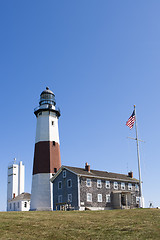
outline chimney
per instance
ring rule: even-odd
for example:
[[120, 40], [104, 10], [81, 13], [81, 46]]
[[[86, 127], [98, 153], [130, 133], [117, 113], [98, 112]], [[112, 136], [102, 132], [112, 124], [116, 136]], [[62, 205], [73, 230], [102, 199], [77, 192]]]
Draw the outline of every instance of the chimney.
[[15, 197], [15, 193], [13, 193], [13, 200]]
[[134, 178], [133, 177], [133, 172], [131, 171], [129, 172], [128, 173], [128, 177]]
[[90, 172], [90, 165], [88, 165], [87, 161], [85, 165], [85, 170], [88, 172]]

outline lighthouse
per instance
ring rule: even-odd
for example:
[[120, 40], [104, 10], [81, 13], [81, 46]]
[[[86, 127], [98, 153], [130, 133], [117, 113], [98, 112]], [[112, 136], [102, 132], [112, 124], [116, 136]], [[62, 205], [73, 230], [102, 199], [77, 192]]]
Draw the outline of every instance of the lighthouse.
[[58, 124], [58, 120], [60, 116], [60, 111], [56, 107], [55, 96], [53, 92], [46, 86], [46, 90], [43, 91], [40, 96], [39, 106], [33, 111], [37, 119], [36, 133], [35, 144], [34, 158], [33, 169], [32, 181], [31, 200], [31, 206], [30, 210], [44, 211], [47, 210], [53, 210], [53, 185], [50, 181], [51, 177], [56, 173], [61, 166], [60, 150], [59, 137]]

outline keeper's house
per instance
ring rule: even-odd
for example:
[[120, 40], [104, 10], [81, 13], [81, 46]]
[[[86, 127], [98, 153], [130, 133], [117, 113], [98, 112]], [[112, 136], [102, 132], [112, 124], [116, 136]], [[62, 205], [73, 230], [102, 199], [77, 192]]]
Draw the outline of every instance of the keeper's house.
[[88, 210], [86, 209], [95, 210], [115, 209], [126, 208], [135, 208], [139, 206], [139, 183], [137, 179], [133, 178], [133, 172], [129, 172], [128, 175], [112, 173], [103, 171], [90, 170], [90, 166], [86, 162], [85, 168], [81, 168], [65, 166], [62, 166], [56, 174], [52, 177], [51, 181], [53, 184], [53, 210], [64, 210], [68, 209], [83, 210]]

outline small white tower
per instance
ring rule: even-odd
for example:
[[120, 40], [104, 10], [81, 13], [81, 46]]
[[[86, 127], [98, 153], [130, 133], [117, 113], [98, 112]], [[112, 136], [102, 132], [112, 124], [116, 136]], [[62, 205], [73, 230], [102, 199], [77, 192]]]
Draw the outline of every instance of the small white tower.
[[15, 163], [16, 158], [15, 160], [14, 158], [14, 162], [13, 164], [8, 166], [8, 175], [7, 192], [7, 211], [8, 209], [8, 201], [14, 198], [18, 195], [24, 192], [24, 168], [25, 168], [21, 161], [20, 160], [19, 165]]
[[34, 110], [37, 120], [36, 134], [35, 145], [34, 159], [33, 170], [32, 182], [31, 199], [31, 206], [30, 210], [53, 210], [53, 195], [52, 184], [50, 180], [53, 174], [56, 173], [61, 166], [60, 151], [59, 137], [58, 124], [58, 119], [60, 115], [60, 111], [55, 108], [56, 103], [55, 100], [55, 96], [52, 91], [51, 92], [48, 87], [40, 95], [39, 107]]

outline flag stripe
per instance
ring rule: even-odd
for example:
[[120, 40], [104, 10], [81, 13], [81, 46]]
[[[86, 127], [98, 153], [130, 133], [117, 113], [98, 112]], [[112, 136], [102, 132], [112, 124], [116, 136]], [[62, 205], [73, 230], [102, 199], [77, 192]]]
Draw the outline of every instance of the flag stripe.
[[134, 110], [132, 114], [126, 123], [126, 124], [131, 130], [133, 128], [135, 120], [135, 112]]

